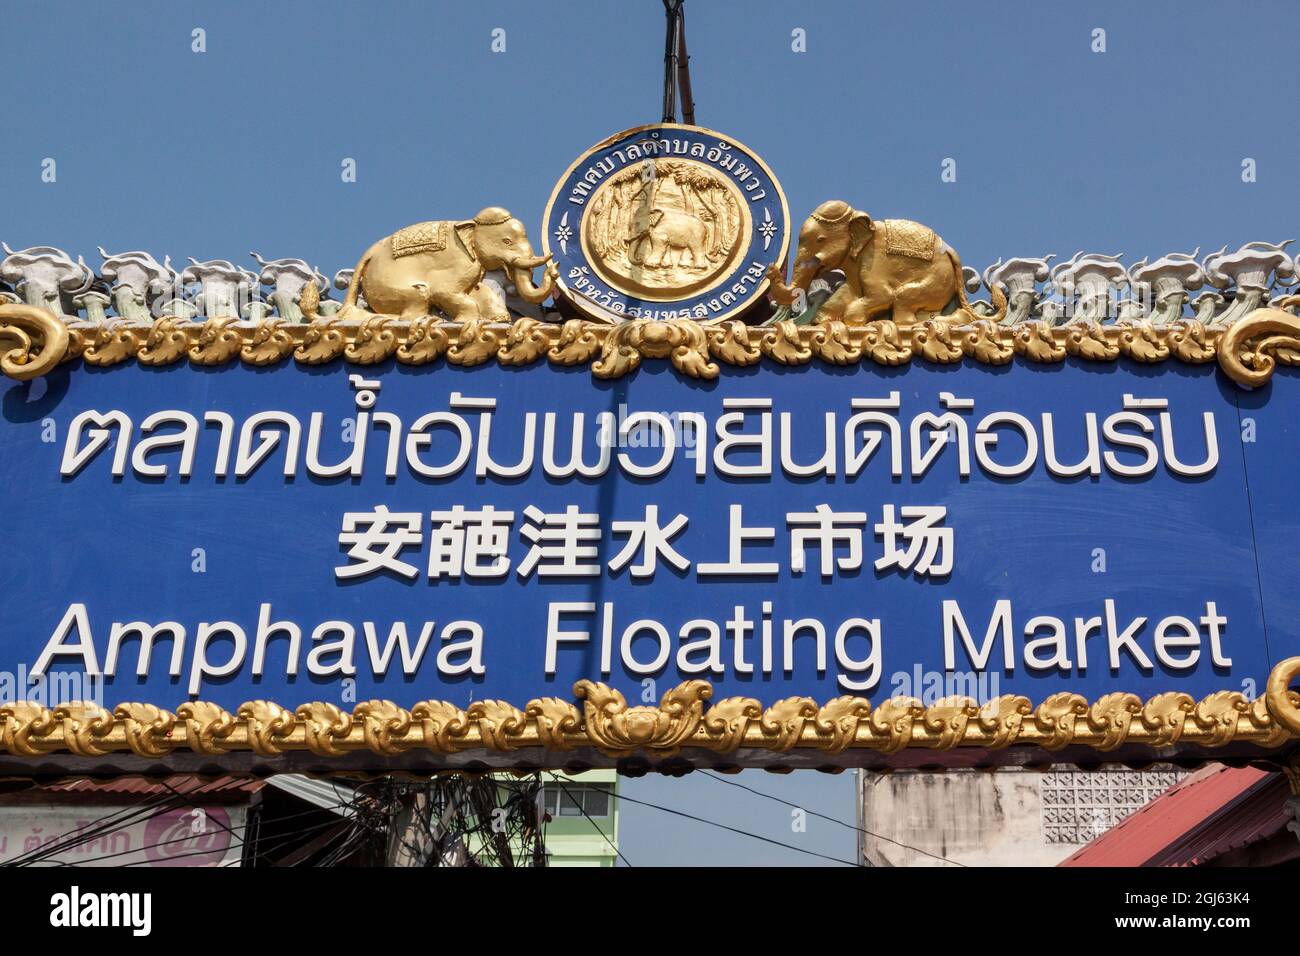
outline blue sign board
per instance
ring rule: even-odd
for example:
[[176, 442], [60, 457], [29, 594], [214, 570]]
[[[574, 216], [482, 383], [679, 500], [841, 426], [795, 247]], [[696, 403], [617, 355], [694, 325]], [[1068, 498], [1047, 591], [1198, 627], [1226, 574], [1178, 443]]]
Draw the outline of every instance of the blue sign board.
[[0, 556], [0, 666], [9, 700], [59, 679], [99, 680], [103, 705], [147, 700], [169, 708], [196, 698], [233, 709], [245, 700], [415, 703], [570, 696], [577, 679], [604, 681], [638, 702], [699, 677], [720, 697], [916, 697], [1080, 694], [1238, 691], [1255, 698], [1276, 662], [1300, 653], [1296, 510], [1288, 505], [1300, 442], [1289, 414], [1300, 395], [1287, 371], [1258, 393], [1243, 392], [1210, 366], [1016, 362], [1003, 366], [733, 368], [713, 381], [685, 380], [662, 362], [615, 381], [594, 381], [588, 369], [328, 364], [317, 368], [70, 367], [4, 390], [0, 478], [6, 545]]

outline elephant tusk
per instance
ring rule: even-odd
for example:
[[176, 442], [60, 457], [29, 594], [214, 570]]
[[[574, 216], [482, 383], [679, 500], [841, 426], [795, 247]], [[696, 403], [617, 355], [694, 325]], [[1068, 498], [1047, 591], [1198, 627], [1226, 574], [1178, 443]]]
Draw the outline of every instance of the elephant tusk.
[[530, 258], [521, 258], [515, 261], [513, 268], [526, 269], [530, 270], [544, 265], [553, 257], [550, 253], [543, 256]]

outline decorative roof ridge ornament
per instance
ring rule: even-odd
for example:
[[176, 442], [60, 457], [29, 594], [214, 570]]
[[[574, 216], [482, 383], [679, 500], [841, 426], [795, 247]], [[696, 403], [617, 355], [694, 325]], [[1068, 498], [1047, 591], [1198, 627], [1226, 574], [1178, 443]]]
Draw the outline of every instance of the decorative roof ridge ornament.
[[77, 307], [75, 298], [90, 291], [97, 278], [81, 256], [74, 262], [67, 253], [54, 247], [38, 246], [15, 250], [0, 242], [5, 258], [0, 261], [0, 279], [12, 284], [29, 306], [45, 309], [57, 315], [74, 315]]
[[715, 379], [722, 365], [745, 368], [767, 358], [781, 365], [807, 365], [815, 360], [839, 366], [870, 363], [893, 367], [916, 361], [950, 365], [966, 359], [982, 364], [1006, 365], [1017, 355], [1028, 362], [1054, 364], [1068, 358], [1109, 363], [1122, 357], [1147, 364], [1175, 360], [1196, 365], [1216, 360], [1229, 378], [1248, 388], [1267, 384], [1278, 364], [1300, 365], [1300, 316], [1286, 310], [1300, 308], [1300, 295], [1280, 298], [1277, 307], [1260, 308], [1225, 330], [1185, 318], [1161, 327], [1146, 321], [1116, 326], [1080, 321], [1054, 327], [1041, 320], [998, 326], [984, 318], [963, 326], [934, 320], [903, 328], [883, 319], [855, 328], [838, 321], [800, 327], [789, 319], [761, 329], [736, 321], [707, 325], [690, 320], [628, 322], [615, 325], [572, 319], [562, 324], [522, 318], [509, 323], [447, 323], [430, 316], [409, 322], [375, 314], [363, 319], [319, 318], [318, 303], [307, 303], [308, 324], [288, 325], [275, 318], [246, 323], [231, 315], [197, 323], [167, 315], [150, 326], [65, 324], [44, 310], [0, 304], [0, 337], [18, 343], [4, 358], [4, 373], [22, 381], [45, 374], [61, 363], [79, 359], [96, 367], [112, 367], [133, 359], [156, 366], [188, 361], [212, 367], [239, 361], [259, 368], [292, 359], [300, 365], [318, 365], [340, 360], [368, 366], [392, 359], [407, 366], [427, 365], [445, 357], [448, 363], [466, 368], [494, 360], [511, 367], [545, 361], [562, 366], [590, 364], [595, 378], [612, 379], [631, 373], [646, 359], [667, 359], [682, 376]]
[[1036, 704], [1014, 693], [983, 702], [958, 695], [927, 705], [915, 697], [890, 697], [876, 704], [864, 697], [840, 696], [820, 706], [812, 697], [792, 697], [766, 706], [754, 697], [731, 697], [711, 703], [714, 688], [705, 680], [691, 680], [667, 690], [658, 704], [630, 706], [622, 693], [606, 684], [580, 679], [571, 690], [581, 705], [555, 696], [531, 700], [522, 709], [503, 701], [481, 701], [463, 709], [445, 701], [423, 701], [408, 709], [386, 699], [359, 702], [350, 714], [330, 702], [305, 703], [291, 711], [267, 700], [245, 702], [233, 713], [207, 701], [188, 701], [171, 712], [150, 703], [120, 703], [111, 712], [94, 703], [67, 703], [51, 709], [29, 701], [0, 705], [0, 752], [19, 757], [44, 757], [57, 752], [100, 758], [116, 753], [158, 758], [183, 749], [210, 756], [245, 750], [266, 758], [302, 750], [328, 759], [367, 750], [388, 757], [420, 752], [448, 755], [480, 750], [506, 752], [532, 747], [562, 752], [591, 747], [608, 757], [673, 758], [687, 748], [725, 754], [747, 749], [781, 752], [804, 750], [834, 756], [853, 750], [893, 754], [905, 749], [944, 751], [965, 747], [998, 750], [1013, 746], [1037, 746], [1053, 752], [1076, 746], [1105, 754], [1133, 746], [1161, 750], [1180, 744], [1215, 749], [1235, 745], [1274, 750], [1300, 737], [1300, 695], [1288, 687], [1300, 673], [1300, 658], [1289, 658], [1272, 668], [1263, 697], [1251, 701], [1237, 690], [1220, 690], [1197, 700], [1185, 693], [1170, 691], [1143, 700], [1133, 693], [1113, 692], [1092, 701], [1077, 693], [1058, 692]]
[[[1103, 275], [1099, 283], [1113, 301], [1098, 309], [1096, 319], [1106, 325], [1146, 322], [1158, 326], [1193, 318], [1208, 330], [1225, 326], [1264, 303], [1285, 310], [1300, 274], [1281, 244], [1249, 242], [1230, 254], [1225, 248], [1196, 263], [1196, 255], [1170, 253], [1150, 262], [1146, 257], [1131, 264], [1111, 288]], [[139, 328], [161, 318], [210, 318], [204, 285], [229, 286], [229, 278], [220, 271], [201, 276], [191, 267], [184, 287], [167, 257], [162, 264], [142, 250], [112, 254], [99, 247], [104, 263], [96, 277], [64, 251], [50, 247], [33, 247], [0, 260], [0, 302], [21, 302], [50, 277], [38, 275], [48, 263], [62, 264], [76, 290], [58, 292], [58, 301], [37, 294], [38, 306], [71, 322], [111, 323], [119, 320]], [[266, 260], [254, 253], [261, 273], [243, 271], [226, 260], [211, 260], [236, 276], [235, 285], [246, 285], [242, 301], [223, 307], [229, 316], [257, 321], [272, 315], [289, 324], [307, 321], [308, 311], [320, 322], [334, 317], [343, 303], [327, 298], [328, 279], [301, 259]], [[1050, 281], [1052, 254], [1042, 257], [1000, 258], [982, 273], [963, 264], [962, 281], [968, 295], [996, 284], [1011, 303], [1000, 325], [1014, 326], [1027, 321], [1041, 321], [1052, 327], [1089, 317], [1075, 285]], [[543, 305], [536, 286], [525, 286], [527, 300], [504, 270], [484, 270], [482, 294], [506, 302], [504, 322], [524, 317], [555, 323], [573, 315]], [[834, 321], [820, 306], [847, 280], [842, 270], [829, 269], [809, 283], [803, 309], [782, 307], [761, 323], [772, 327], [789, 318], [801, 326]], [[973, 322], [997, 315], [991, 301], [969, 302]], [[334, 273], [333, 286], [346, 290], [357, 270], [347, 267]], [[377, 316], [358, 289], [356, 320]], [[1206, 284], [1206, 269], [1226, 261], [1217, 277], [1218, 287]], [[316, 287], [310, 311], [298, 301], [311, 285]], [[419, 228], [439, 225], [428, 221], [394, 233], [415, 236]], [[255, 293], [258, 281], [275, 289], [262, 301]], [[1112, 260], [1116, 257], [1077, 253], [1074, 260]], [[1268, 272], [1246, 266], [1262, 257], [1270, 262]], [[448, 317], [437, 309], [419, 317], [448, 322]], [[759, 311], [745, 319], [755, 325], [765, 314]], [[925, 227], [917, 225], [912, 237], [926, 236]], [[42, 252], [39, 266], [29, 253]], [[1125, 286], [1131, 290], [1126, 298], [1118, 294]], [[1188, 303], [1193, 291], [1204, 290]], [[609, 316], [596, 320], [608, 325]]]

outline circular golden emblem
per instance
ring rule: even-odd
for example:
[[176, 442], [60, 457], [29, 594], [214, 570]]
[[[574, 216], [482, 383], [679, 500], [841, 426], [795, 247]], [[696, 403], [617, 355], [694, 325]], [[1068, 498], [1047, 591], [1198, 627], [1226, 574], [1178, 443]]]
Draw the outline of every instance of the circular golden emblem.
[[687, 319], [708, 323], [734, 318], [763, 303], [769, 266], [784, 261], [789, 241], [788, 210], [779, 184], [765, 163], [738, 141], [701, 127], [669, 123], [638, 127], [611, 136], [583, 153], [557, 183], [544, 213], [543, 246], [560, 271], [555, 293], [589, 317], [604, 322]]
[[651, 301], [672, 301], [709, 290], [727, 279], [751, 242], [752, 222], [739, 188], [719, 171], [691, 159], [661, 158], [646, 161], [607, 180], [595, 191], [588, 214], [583, 217], [581, 241], [592, 267], [607, 283], [628, 295]]

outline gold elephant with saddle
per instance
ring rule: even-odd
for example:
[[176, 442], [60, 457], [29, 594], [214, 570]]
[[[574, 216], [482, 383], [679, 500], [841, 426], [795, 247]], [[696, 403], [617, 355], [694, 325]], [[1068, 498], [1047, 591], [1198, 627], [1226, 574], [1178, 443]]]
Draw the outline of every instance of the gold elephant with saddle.
[[[974, 313], [965, 293], [962, 265], [956, 251], [925, 225], [906, 220], [875, 220], [841, 200], [831, 200], [820, 205], [800, 228], [792, 284], [786, 285], [783, 269], [774, 264], [768, 271], [771, 298], [780, 305], [792, 305], [817, 277], [833, 270], [842, 270], [846, 281], [818, 308], [816, 322], [842, 321], [856, 326], [878, 319], [890, 318], [901, 327], [933, 319], [960, 324], [982, 319], [998, 323], [1007, 313], [1007, 297], [995, 286], [991, 291], [994, 314], [985, 317]], [[956, 309], [943, 314], [955, 301]]]
[[[376, 242], [365, 253], [355, 268], [339, 317], [346, 318], [358, 308], [359, 295], [363, 293], [370, 311], [412, 321], [439, 312], [457, 323], [478, 320], [507, 322], [512, 319], [497, 287], [483, 281], [488, 271], [502, 270], [524, 301], [537, 305], [550, 296], [559, 273], [549, 256], [535, 256], [523, 223], [501, 207], [487, 207], [471, 220], [416, 223]], [[542, 284], [534, 284], [532, 269], [546, 266]]]

